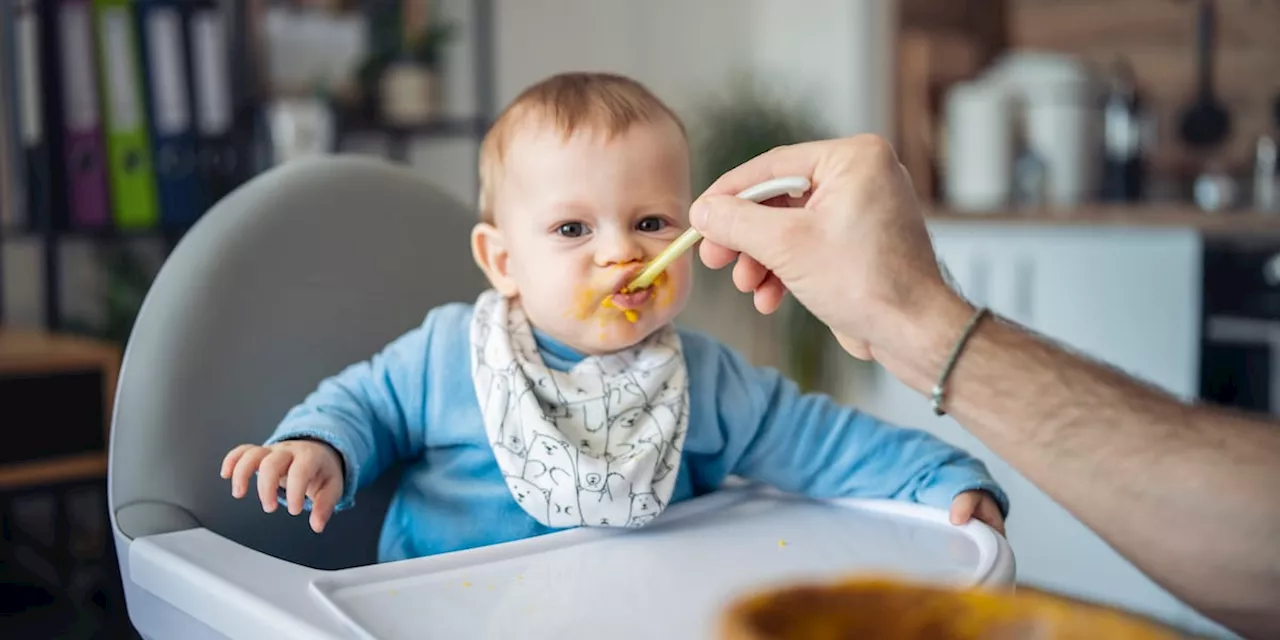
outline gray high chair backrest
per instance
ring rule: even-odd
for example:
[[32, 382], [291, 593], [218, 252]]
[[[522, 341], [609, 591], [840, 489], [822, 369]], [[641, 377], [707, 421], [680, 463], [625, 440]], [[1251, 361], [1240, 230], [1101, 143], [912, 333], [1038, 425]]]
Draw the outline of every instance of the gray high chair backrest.
[[322, 535], [311, 533], [306, 516], [290, 517], [285, 509], [264, 514], [253, 490], [244, 500], [232, 499], [229, 482], [218, 477], [222, 456], [237, 444], [263, 442], [289, 408], [303, 399], [322, 379], [372, 355], [389, 341], [420, 323], [430, 308], [451, 301], [473, 301], [485, 282], [472, 261], [468, 240], [475, 214], [407, 168], [370, 158], [330, 156], [287, 164], [260, 175], [221, 201], [183, 238], [162, 267], [145, 300], [128, 344], [120, 377], [111, 437], [109, 501], [118, 533], [130, 538], [202, 526], [251, 548], [312, 568], [333, 569], [375, 562], [377, 539], [398, 468], [358, 495], [355, 508], [335, 515]]

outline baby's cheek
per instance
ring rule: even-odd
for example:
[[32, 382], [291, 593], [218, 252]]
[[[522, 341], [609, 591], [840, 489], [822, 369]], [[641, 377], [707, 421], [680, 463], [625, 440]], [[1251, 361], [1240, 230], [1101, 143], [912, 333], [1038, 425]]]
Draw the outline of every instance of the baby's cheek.
[[691, 266], [686, 259], [683, 259], [665, 273], [662, 281], [655, 286], [655, 293], [654, 306], [658, 311], [675, 315], [679, 313], [687, 302], [692, 286], [692, 271]]
[[603, 293], [588, 286], [579, 286], [572, 294], [567, 305], [567, 316], [579, 320], [584, 320], [596, 313]]

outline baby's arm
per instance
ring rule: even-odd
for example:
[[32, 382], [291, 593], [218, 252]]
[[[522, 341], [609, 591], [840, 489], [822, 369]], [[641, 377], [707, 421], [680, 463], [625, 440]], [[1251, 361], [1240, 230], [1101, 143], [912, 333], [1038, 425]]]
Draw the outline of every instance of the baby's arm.
[[893, 426], [820, 394], [801, 394], [796, 384], [770, 369], [752, 367], [736, 354], [725, 350], [716, 391], [722, 430], [726, 435], [727, 472], [774, 486], [782, 490], [817, 497], [855, 497], [901, 499], [949, 509], [958, 496], [971, 490], [989, 493], [1003, 517], [1009, 511], [1007, 497], [980, 460], [924, 431]]
[[[241, 445], [228, 454], [221, 474], [233, 482], [233, 496], [242, 497], [247, 480], [257, 472], [260, 484], [284, 486], [286, 495], [276, 499], [274, 486], [258, 486], [265, 510], [274, 510], [276, 500], [286, 504], [292, 514], [314, 507], [313, 528], [322, 528], [329, 512], [352, 506], [356, 490], [371, 483], [394, 461], [419, 454], [423, 446], [426, 370], [433, 318], [430, 314], [423, 324], [390, 343], [370, 359], [347, 367], [339, 373], [322, 381], [301, 403], [291, 408], [263, 445]], [[327, 490], [319, 491], [322, 482], [329, 482]]]

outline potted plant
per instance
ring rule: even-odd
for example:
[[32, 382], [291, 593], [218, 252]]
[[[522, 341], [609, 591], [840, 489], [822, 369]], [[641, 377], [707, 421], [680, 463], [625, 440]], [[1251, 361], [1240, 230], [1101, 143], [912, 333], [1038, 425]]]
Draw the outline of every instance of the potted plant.
[[104, 315], [100, 322], [92, 322], [85, 319], [68, 319], [66, 329], [70, 333], [75, 333], [108, 341], [123, 347], [127, 342], [142, 304], [155, 276], [156, 268], [145, 260], [142, 255], [127, 245], [117, 244], [97, 248], [97, 260], [106, 275], [101, 301]]
[[451, 23], [433, 22], [411, 37], [402, 37], [398, 25], [392, 23], [374, 31], [372, 40], [376, 46], [359, 70], [359, 80], [368, 107], [374, 109], [382, 122], [396, 126], [411, 126], [424, 124], [436, 116], [440, 99], [440, 77], [445, 48], [454, 37], [454, 27]]
[[[723, 98], [707, 104], [697, 127], [692, 130], [696, 161], [695, 192], [699, 192], [724, 173], [744, 162], [775, 147], [829, 137], [824, 131], [816, 115], [796, 103], [768, 93], [746, 79], [739, 79]], [[826, 327], [792, 297], [788, 295], [781, 310], [787, 349], [788, 373], [804, 391], [817, 390], [822, 377], [824, 354], [834, 341]]]

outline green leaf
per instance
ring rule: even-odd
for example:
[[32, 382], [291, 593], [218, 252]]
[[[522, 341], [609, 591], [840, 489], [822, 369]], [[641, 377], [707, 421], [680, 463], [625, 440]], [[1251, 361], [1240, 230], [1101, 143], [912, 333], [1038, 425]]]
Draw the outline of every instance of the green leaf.
[[430, 68], [435, 68], [442, 62], [445, 47], [451, 42], [455, 35], [455, 26], [451, 23], [433, 23], [428, 26], [408, 44], [409, 58]]
[[695, 181], [700, 191], [724, 173], [744, 162], [775, 147], [831, 137], [817, 115], [800, 101], [763, 88], [745, 76], [731, 83], [731, 90], [719, 99], [709, 101], [702, 106], [691, 130], [697, 176]]

